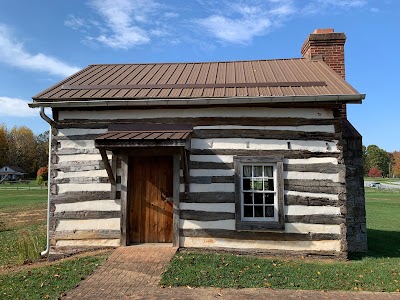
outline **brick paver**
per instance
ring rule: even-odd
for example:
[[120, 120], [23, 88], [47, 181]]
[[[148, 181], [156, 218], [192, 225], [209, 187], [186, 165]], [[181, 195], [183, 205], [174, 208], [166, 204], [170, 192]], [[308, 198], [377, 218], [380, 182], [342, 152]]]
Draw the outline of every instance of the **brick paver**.
[[278, 290], [262, 288], [252, 289], [234, 289], [200, 288], [181, 287], [177, 288], [163, 288], [158, 285], [161, 275], [176, 252], [176, 248], [166, 245], [150, 245], [123, 247], [118, 248], [114, 251], [105, 264], [85, 280], [76, 288], [68, 292], [63, 300], [76, 299], [159, 299], [227, 299], [237, 300], [254, 299], [300, 299], [315, 300], [319, 299], [336, 300], [357, 300], [400, 299], [400, 293], [345, 292], [339, 291], [314, 291], [292, 290]]

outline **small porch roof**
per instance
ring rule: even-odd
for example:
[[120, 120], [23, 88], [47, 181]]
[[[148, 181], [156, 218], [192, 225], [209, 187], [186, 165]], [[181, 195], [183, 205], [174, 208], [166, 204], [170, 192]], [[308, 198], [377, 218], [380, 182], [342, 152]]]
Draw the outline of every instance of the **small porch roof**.
[[192, 126], [184, 124], [110, 124], [108, 130], [108, 132], [95, 138], [95, 147], [99, 149], [103, 161], [111, 183], [115, 185], [115, 178], [105, 150], [112, 150], [110, 151], [132, 148], [147, 148], [160, 147], [164, 149], [167, 147], [181, 148], [179, 151], [183, 157], [185, 171], [187, 171], [187, 156], [185, 150], [190, 150], [190, 136], [193, 131]]

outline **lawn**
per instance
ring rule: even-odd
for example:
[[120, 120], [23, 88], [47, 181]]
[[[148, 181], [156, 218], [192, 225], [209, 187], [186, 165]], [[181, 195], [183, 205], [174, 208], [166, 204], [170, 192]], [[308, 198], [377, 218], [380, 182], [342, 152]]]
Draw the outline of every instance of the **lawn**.
[[100, 265], [106, 260], [107, 254], [93, 256], [88, 256], [71, 260], [68, 260], [47, 266], [35, 268], [19, 272], [14, 272], [4, 275], [0, 275], [0, 291], [1, 299], [58, 299], [67, 291], [77, 286], [81, 280], [85, 278], [89, 275]]
[[266, 259], [235, 255], [225, 254], [186, 252], [177, 253], [167, 271], [163, 276], [161, 284], [167, 286], [191, 286], [196, 287], [203, 286], [243, 288], [263, 287], [285, 289], [342, 290], [355, 290], [400, 292], [400, 191], [377, 190], [366, 188], [366, 197], [369, 252], [364, 256], [353, 255], [351, 261], [319, 261], [295, 259], [291, 260]]
[[24, 258], [20, 257], [20, 252], [18, 246], [23, 239], [29, 239], [33, 238], [36, 242], [37, 246], [44, 250], [46, 242], [46, 228], [45, 224], [46, 220], [47, 194], [47, 190], [0, 190], [0, 267], [17, 265], [24, 262]]
[[[0, 190], [0, 299], [57, 299], [67, 291], [73, 288], [84, 278], [93, 272], [106, 258], [108, 254], [84, 257], [62, 261], [49, 265], [45, 261], [39, 259], [39, 253], [46, 248], [46, 223], [47, 189], [39, 190]], [[32, 260], [32, 252], [39, 260], [28, 266], [29, 270], [21, 271], [26, 263]], [[28, 251], [30, 255], [26, 256]]]

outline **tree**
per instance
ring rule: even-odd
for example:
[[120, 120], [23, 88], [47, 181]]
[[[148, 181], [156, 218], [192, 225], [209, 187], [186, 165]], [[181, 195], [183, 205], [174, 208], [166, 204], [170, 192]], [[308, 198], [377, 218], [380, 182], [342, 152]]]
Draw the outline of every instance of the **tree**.
[[392, 173], [394, 177], [400, 177], [400, 152], [398, 151], [394, 151], [392, 154], [393, 158]]
[[46, 166], [48, 163], [48, 151], [49, 135], [49, 131], [47, 131], [43, 133], [36, 136], [36, 149], [35, 158], [34, 162], [35, 170], [42, 166]]
[[5, 125], [1, 125], [0, 128], [0, 168], [7, 164], [7, 154], [8, 148], [7, 133], [7, 129]]
[[32, 130], [25, 126], [19, 127], [14, 126], [7, 135], [8, 145], [7, 160], [9, 165], [19, 166], [27, 172], [31, 174], [35, 172], [35, 167], [34, 160], [35, 162], [36, 144], [36, 140]]
[[382, 173], [379, 169], [375, 168], [371, 168], [368, 174], [369, 177], [382, 177]]
[[366, 149], [366, 160], [365, 164], [368, 168], [367, 170], [374, 168], [381, 170], [383, 176], [388, 176], [389, 174], [389, 170], [391, 163], [391, 156], [384, 150], [375, 145], [369, 145]]
[[362, 150], [363, 164], [364, 176], [367, 176], [369, 171], [371, 168], [369, 164], [367, 149], [363, 144], [362, 146]]

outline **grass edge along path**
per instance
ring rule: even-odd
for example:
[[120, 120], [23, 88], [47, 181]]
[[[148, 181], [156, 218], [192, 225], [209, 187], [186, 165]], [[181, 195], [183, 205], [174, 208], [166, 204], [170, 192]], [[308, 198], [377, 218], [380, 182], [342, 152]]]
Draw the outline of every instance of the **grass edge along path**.
[[35, 268], [31, 268], [21, 271], [11, 272], [0, 276], [0, 299], [58, 299], [68, 291], [76, 287], [80, 281], [84, 279], [94, 272], [107, 258], [110, 252], [97, 255], [79, 257], [65, 260], [48, 265]]

